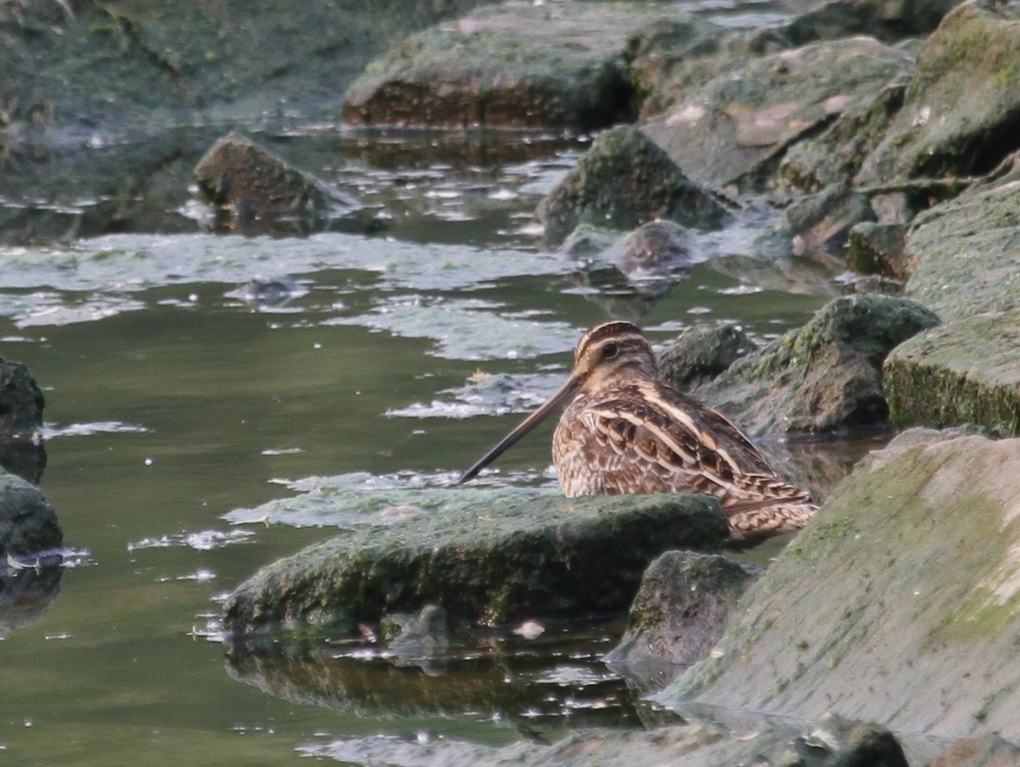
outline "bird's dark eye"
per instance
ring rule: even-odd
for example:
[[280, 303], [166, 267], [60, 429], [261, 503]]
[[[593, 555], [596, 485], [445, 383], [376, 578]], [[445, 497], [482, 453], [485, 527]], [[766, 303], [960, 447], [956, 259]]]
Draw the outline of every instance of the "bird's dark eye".
[[604, 359], [613, 359], [617, 356], [618, 352], [618, 346], [614, 343], [608, 343], [603, 347], [602, 351], [602, 355]]

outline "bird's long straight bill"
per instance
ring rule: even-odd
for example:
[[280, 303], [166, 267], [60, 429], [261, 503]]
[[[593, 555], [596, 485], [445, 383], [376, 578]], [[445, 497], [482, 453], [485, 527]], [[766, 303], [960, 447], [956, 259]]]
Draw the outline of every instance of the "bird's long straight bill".
[[484, 468], [515, 444], [541, 422], [566, 399], [576, 391], [579, 382], [571, 376], [549, 400], [532, 413], [521, 423], [509, 433], [460, 477], [457, 484], [461, 484], [473, 478]]

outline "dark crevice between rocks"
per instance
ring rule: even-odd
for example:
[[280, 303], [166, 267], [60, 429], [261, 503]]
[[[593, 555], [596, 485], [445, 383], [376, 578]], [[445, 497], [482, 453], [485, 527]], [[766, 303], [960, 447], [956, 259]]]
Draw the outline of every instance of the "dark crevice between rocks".
[[974, 155], [969, 167], [964, 169], [965, 174], [973, 176], [983, 176], [991, 173], [1001, 166], [1004, 160], [1020, 148], [1020, 107], [1007, 113], [1002, 121], [991, 130], [985, 138], [977, 143], [974, 149]]

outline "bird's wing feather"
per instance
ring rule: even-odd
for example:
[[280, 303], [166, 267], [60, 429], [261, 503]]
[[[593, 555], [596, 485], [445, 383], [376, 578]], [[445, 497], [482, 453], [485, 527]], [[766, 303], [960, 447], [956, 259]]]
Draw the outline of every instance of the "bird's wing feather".
[[639, 391], [617, 391], [585, 408], [585, 421], [591, 437], [582, 457], [602, 474], [603, 492], [634, 492], [634, 487], [646, 492], [671, 490], [706, 493], [720, 498], [728, 514], [753, 514], [783, 501], [795, 504], [811, 504], [808, 492], [778, 479], [758, 448], [725, 416], [678, 392], [645, 382], [630, 385]]

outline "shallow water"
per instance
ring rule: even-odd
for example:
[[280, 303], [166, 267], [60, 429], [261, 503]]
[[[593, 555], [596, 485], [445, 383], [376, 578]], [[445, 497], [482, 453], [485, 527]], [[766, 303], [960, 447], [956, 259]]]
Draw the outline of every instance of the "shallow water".
[[[419, 137], [319, 135], [262, 139], [360, 202], [383, 234], [332, 231], [300, 239], [200, 234], [184, 188], [165, 204], [173, 233], [119, 233], [35, 249], [9, 247], [0, 251], [0, 353], [26, 363], [46, 393], [47, 463], [41, 486], [58, 513], [69, 546], [86, 553], [24, 600], [27, 609], [0, 642], [5, 693], [0, 698], [0, 756], [12, 764], [285, 764], [315, 754], [369, 761], [371, 754], [334, 746], [356, 736], [397, 736], [411, 743], [439, 738], [499, 743], [587, 723], [636, 726], [652, 715], [633, 690], [597, 660], [617, 640], [621, 626], [551, 627], [536, 641], [497, 631], [468, 637], [442, 668], [404, 668], [366, 646], [276, 648], [279, 652], [226, 653], [216, 634], [220, 598], [261, 566], [331, 534], [343, 520], [261, 520], [260, 504], [309, 491], [318, 476], [362, 494], [381, 484], [446, 485], [557, 385], [568, 368], [572, 345], [587, 327], [613, 316], [638, 321], [658, 343], [694, 321], [737, 319], [759, 340], [798, 326], [837, 291], [829, 263], [743, 269], [747, 232], [736, 230], [703, 242], [707, 258], [671, 289], [637, 287], [613, 271], [544, 252], [536, 245], [533, 206], [585, 145], [551, 136], [489, 138], [482, 152], [477, 137], [445, 138], [439, 147]], [[485, 481], [549, 483], [549, 424], [503, 457]], [[799, 448], [800, 465], [836, 453], [838, 475], [868, 444], [821, 444]]]

